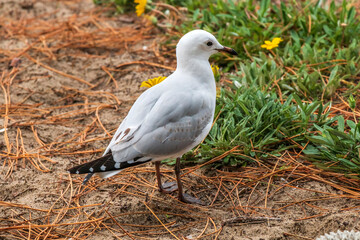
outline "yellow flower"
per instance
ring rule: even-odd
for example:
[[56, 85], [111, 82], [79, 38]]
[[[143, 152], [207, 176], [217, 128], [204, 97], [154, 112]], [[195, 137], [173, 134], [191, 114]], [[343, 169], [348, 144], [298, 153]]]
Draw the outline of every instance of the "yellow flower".
[[213, 72], [215, 78], [219, 76], [220, 75], [219, 72], [219, 67], [216, 65], [211, 65], [211, 68]]
[[275, 38], [271, 41], [266, 40], [265, 43], [266, 44], [261, 45], [261, 48], [267, 48], [265, 49], [270, 50], [274, 48], [278, 47], [279, 43], [284, 40], [280, 39], [282, 38]]
[[144, 81], [142, 82], [140, 87], [145, 87], [150, 88], [161, 82], [166, 79], [166, 77], [160, 76], [159, 77], [151, 79], [149, 79], [146, 81]]
[[272, 41], [273, 43], [278, 44], [283, 41], [281, 38], [274, 38]]
[[137, 16], [141, 16], [144, 13], [146, 5], [147, 0], [135, 0], [133, 1], [139, 5], [136, 5], [136, 12]]

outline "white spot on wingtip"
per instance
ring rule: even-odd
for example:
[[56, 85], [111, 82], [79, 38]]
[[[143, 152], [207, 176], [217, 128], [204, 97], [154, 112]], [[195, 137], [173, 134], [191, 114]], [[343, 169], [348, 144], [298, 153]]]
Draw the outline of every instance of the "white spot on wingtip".
[[118, 169], [120, 168], [120, 162], [116, 162], [118, 163], [115, 163], [114, 167]]
[[92, 167], [88, 170], [91, 172], [95, 171], [94, 170]]
[[79, 174], [79, 171], [77, 169], [76, 174]]
[[130, 159], [132, 160], [128, 160], [127, 163], [129, 164], [133, 164], [134, 163], [134, 159]]
[[107, 170], [106, 169], [106, 166], [103, 165], [99, 168], [103, 171]]

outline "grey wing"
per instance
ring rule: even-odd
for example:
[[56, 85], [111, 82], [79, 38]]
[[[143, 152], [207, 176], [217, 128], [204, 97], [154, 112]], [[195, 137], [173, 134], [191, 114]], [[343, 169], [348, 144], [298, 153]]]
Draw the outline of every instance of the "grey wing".
[[103, 155], [105, 155], [116, 145], [116, 151], [119, 151], [128, 147], [138, 139], [134, 139], [134, 134], [138, 131], [146, 116], [151, 110], [158, 100], [160, 96], [160, 91], [155, 87], [151, 88], [147, 90], [142, 94], [140, 96], [135, 102], [127, 115], [118, 128], [106, 150]]
[[172, 94], [165, 96], [156, 104], [146, 118], [137, 134], [142, 134], [141, 138], [133, 146], [137, 151], [150, 156], [168, 156], [187, 151], [199, 143], [209, 132], [213, 118], [215, 105], [215, 98], [207, 94], [194, 94], [182, 93]]

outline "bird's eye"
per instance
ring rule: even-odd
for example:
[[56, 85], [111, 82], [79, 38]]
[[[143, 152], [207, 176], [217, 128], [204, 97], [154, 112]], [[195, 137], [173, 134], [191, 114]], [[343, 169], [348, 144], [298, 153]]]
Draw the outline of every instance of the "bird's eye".
[[210, 40], [208, 43], [207, 41], [207, 46], [212, 46], [213, 44]]

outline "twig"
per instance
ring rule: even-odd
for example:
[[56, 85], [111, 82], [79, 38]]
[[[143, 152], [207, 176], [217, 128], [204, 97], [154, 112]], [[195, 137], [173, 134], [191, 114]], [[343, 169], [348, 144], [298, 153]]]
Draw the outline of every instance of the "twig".
[[138, 64], [141, 65], [147, 65], [160, 68], [166, 69], [174, 71], [175, 69], [175, 68], [164, 65], [159, 64], [145, 61], [132, 61], [134, 62], [130, 62], [119, 64], [121, 65], [116, 66], [116, 68], [120, 68], [126, 66]]
[[291, 236], [296, 237], [307, 240], [313, 240], [313, 238], [310, 238], [298, 235], [291, 233], [284, 232], [283, 234], [286, 236]]
[[255, 224], [263, 222], [272, 221], [281, 221], [284, 219], [278, 218], [260, 217], [235, 217], [233, 218], [227, 219], [222, 222], [222, 226], [229, 225], [227, 224], [242, 223], [248, 223]]

